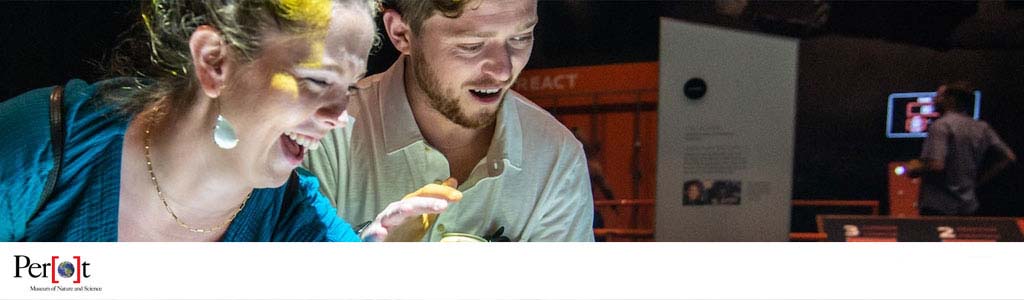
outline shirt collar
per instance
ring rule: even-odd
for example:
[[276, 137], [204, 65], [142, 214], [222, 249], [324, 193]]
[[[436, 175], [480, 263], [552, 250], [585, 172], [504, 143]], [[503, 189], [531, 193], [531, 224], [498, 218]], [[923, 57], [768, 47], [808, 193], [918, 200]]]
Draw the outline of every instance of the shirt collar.
[[[389, 155], [419, 142], [425, 142], [416, 122], [410, 106], [404, 83], [404, 72], [407, 55], [402, 55], [389, 69], [381, 74], [380, 87], [380, 110], [383, 115], [379, 117], [383, 122], [383, 140], [386, 150]], [[508, 160], [512, 166], [519, 168], [522, 160], [522, 131], [516, 103], [522, 96], [510, 90], [504, 97], [496, 119], [495, 132], [486, 158], [488, 162], [504, 159]]]
[[378, 105], [382, 114], [379, 119], [383, 121], [383, 139], [386, 151], [390, 154], [409, 146], [418, 141], [424, 140], [412, 113], [404, 83], [405, 55], [402, 55], [389, 69], [381, 74]]
[[519, 170], [522, 159], [522, 148], [523, 133], [521, 127], [521, 120], [518, 113], [518, 107], [517, 103], [522, 96], [510, 90], [503, 97], [501, 107], [498, 112], [496, 123], [495, 131], [488, 154], [488, 158], [499, 158], [508, 160], [511, 165]]

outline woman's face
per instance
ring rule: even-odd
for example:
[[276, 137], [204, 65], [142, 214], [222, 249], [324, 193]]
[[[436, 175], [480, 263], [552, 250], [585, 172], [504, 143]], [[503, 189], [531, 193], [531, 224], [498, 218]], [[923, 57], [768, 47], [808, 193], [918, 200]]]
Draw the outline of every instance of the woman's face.
[[319, 140], [330, 130], [344, 125], [339, 119], [348, 104], [348, 97], [355, 84], [365, 73], [367, 59], [374, 35], [373, 21], [366, 9], [335, 4], [329, 8], [329, 20], [324, 19], [319, 28], [312, 28], [306, 34], [265, 33], [262, 48], [253, 61], [239, 66], [234, 74], [228, 74], [227, 86], [217, 101], [221, 102], [220, 111], [234, 126], [240, 139], [236, 148], [224, 151], [223, 157], [230, 160], [257, 187], [276, 187], [284, 183], [292, 170], [302, 162], [306, 149], [319, 146]]

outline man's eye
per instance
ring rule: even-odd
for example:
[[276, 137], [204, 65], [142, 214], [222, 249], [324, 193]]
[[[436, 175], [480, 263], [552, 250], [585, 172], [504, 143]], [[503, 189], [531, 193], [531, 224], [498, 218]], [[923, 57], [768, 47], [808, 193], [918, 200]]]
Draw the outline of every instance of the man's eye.
[[467, 51], [476, 51], [482, 48], [482, 44], [480, 43], [476, 43], [478, 44], [461, 44], [457, 46], [462, 50]]

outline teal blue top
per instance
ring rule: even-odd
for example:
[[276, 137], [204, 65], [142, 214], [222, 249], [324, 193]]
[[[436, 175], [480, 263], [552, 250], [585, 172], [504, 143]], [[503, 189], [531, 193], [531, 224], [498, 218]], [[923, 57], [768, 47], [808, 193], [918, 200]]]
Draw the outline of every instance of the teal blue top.
[[[124, 135], [131, 117], [118, 112], [117, 107], [97, 95], [97, 90], [104, 84], [120, 84], [115, 79], [90, 85], [80, 80], [72, 80], [65, 85], [63, 114], [66, 131], [62, 171], [50, 199], [41, 203], [40, 199], [48, 174], [54, 166], [50, 139], [49, 98], [52, 88], [37, 89], [0, 103], [0, 241], [117, 241], [122, 146]], [[297, 187], [288, 192], [286, 187], [255, 189], [247, 203], [226, 230], [221, 241], [360, 241], [349, 224], [338, 216], [336, 210], [318, 190], [318, 179], [300, 168], [297, 172]]]

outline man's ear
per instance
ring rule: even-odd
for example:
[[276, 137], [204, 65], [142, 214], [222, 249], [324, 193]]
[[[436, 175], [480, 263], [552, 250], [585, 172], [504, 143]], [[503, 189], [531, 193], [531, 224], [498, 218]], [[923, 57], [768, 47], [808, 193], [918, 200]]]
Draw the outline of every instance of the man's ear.
[[402, 54], [409, 55], [411, 47], [410, 42], [412, 38], [412, 31], [408, 24], [404, 21], [399, 13], [392, 9], [384, 11], [383, 17], [383, 21], [388, 37], [396, 49]]
[[204, 25], [198, 27], [189, 39], [189, 44], [194, 71], [197, 77], [200, 87], [205, 95], [211, 98], [215, 98], [219, 96], [225, 85], [227, 71], [229, 67], [229, 62], [227, 58], [228, 47], [223, 38], [218, 31], [209, 26]]

